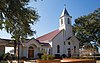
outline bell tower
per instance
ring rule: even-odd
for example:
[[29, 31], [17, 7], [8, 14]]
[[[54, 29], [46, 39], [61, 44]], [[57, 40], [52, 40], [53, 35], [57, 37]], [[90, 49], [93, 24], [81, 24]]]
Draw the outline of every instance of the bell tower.
[[73, 33], [72, 32], [71, 19], [71, 17], [67, 11], [66, 8], [64, 8], [61, 15], [59, 19], [59, 30], [64, 30], [64, 34], [66, 38], [66, 39], [72, 36]]

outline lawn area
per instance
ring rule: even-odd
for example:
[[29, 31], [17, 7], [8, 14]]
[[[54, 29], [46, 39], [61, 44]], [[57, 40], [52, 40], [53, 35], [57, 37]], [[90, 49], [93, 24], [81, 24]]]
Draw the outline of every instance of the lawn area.
[[1, 61], [0, 63], [9, 63], [6, 61]]

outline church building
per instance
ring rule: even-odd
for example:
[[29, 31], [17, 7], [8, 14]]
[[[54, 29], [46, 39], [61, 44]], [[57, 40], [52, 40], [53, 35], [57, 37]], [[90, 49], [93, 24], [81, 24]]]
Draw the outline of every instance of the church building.
[[[62, 56], [63, 54], [67, 56], [68, 57], [78, 56], [79, 54], [79, 42], [78, 40], [74, 35], [72, 31], [71, 18], [72, 18], [67, 11], [66, 8], [64, 8], [60, 17], [59, 18], [59, 27], [58, 29], [53, 31], [49, 33], [39, 37], [35, 39], [31, 39], [27, 40], [20, 45], [20, 57], [34, 58], [38, 58], [38, 53], [43, 53], [44, 51], [48, 54], [53, 55], [53, 56], [58, 55]], [[4, 39], [0, 39], [0, 48], [2, 45], [2, 50], [1, 48], [0, 50], [3, 54], [4, 50], [3, 46], [4, 48], [4, 46], [8, 46], [8, 44], [10, 44], [9, 47], [10, 46], [14, 46], [12, 45], [8, 42], [11, 40], [8, 40], [8, 41]]]
[[77, 56], [79, 53], [79, 42], [77, 38], [73, 35], [71, 22], [71, 18], [72, 18], [67, 11], [66, 8], [64, 8], [61, 15], [59, 19], [59, 29], [53, 31], [47, 34], [37, 38], [37, 40], [39, 40], [41, 42], [45, 43], [49, 43], [51, 47], [49, 49], [49, 54], [53, 55], [57, 54], [62, 55], [64, 54], [69, 57], [73, 56]]

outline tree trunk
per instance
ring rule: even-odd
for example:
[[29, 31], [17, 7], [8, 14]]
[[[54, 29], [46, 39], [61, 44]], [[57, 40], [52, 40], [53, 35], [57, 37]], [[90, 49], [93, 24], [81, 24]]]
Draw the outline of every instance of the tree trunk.
[[16, 51], [17, 43], [18, 42], [14, 41], [14, 54], [16, 57]]

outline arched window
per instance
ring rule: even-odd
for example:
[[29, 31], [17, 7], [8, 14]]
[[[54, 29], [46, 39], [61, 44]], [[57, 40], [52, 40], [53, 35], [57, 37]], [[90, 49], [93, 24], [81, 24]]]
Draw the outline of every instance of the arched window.
[[68, 17], [68, 24], [70, 24], [70, 19]]
[[68, 57], [71, 57], [71, 50], [72, 49], [68, 48]]
[[68, 45], [70, 45], [70, 42], [68, 42]]
[[61, 46], [57, 45], [57, 53], [60, 53], [60, 47]]
[[64, 44], [65, 45], [66, 45], [65, 41]]
[[74, 46], [74, 53], [76, 53], [76, 46]]

